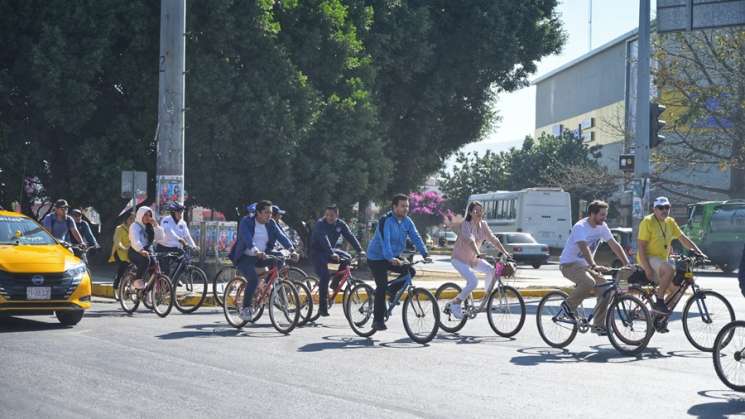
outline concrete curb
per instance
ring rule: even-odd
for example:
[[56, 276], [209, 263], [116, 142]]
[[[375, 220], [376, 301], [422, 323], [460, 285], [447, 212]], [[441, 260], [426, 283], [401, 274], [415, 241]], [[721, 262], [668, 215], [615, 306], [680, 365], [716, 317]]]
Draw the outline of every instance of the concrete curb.
[[[518, 291], [523, 298], [541, 298], [551, 291], [560, 290], [570, 292], [572, 288], [519, 288]], [[103, 298], [113, 299], [113, 286], [109, 284], [93, 284], [92, 291], [93, 296]], [[211, 292], [204, 300], [203, 306], [208, 307], [218, 306]], [[478, 299], [483, 298], [484, 293], [484, 289], [478, 289], [473, 292], [473, 298]], [[457, 294], [453, 291], [443, 293], [441, 297], [445, 299], [453, 299]], [[198, 302], [198, 298], [194, 297], [186, 301], [186, 305], [193, 305]], [[336, 297], [336, 303], [341, 303], [343, 296], [340, 292]], [[434, 294], [436, 289], [429, 289]]]

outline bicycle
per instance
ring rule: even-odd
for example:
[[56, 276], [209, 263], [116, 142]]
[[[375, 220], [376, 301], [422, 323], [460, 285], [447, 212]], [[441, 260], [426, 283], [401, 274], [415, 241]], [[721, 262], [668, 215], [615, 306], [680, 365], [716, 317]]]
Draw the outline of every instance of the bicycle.
[[[135, 265], [131, 265], [127, 272], [121, 278], [119, 286], [119, 301], [123, 310], [129, 314], [135, 313], [141, 301], [147, 307], [151, 309], [160, 317], [166, 317], [170, 312], [174, 304], [174, 292], [171, 279], [161, 272], [159, 263], [156, 257], [151, 256], [148, 271], [146, 275], [148, 278], [144, 288], [135, 288], [133, 283], [135, 279], [137, 269]], [[151, 303], [150, 308], [145, 302], [147, 294]]]
[[[364, 282], [352, 277], [352, 271], [358, 268], [360, 260], [360, 256], [355, 257], [340, 259], [337, 271], [331, 276], [329, 284], [329, 290], [327, 300], [327, 308], [330, 309], [335, 303], [337, 295], [342, 291], [342, 307], [345, 317], [347, 317], [347, 311], [346, 302], [353, 286]], [[306, 279], [311, 285], [311, 293], [313, 302], [320, 301], [320, 280], [314, 276], [311, 276]], [[311, 321], [317, 321], [320, 316], [320, 311], [312, 316]]]
[[[218, 306], [223, 306], [223, 298], [226, 286], [232, 279], [238, 275], [237, 269], [233, 265], [231, 261], [229, 264], [225, 264], [215, 275], [212, 280], [212, 287], [214, 300]], [[289, 280], [298, 282], [305, 281], [307, 286], [310, 288], [310, 283], [306, 280], [309, 276], [301, 269], [294, 266], [289, 266], [287, 274]]]
[[[439, 326], [439, 308], [436, 300], [430, 291], [424, 288], [413, 286], [411, 275], [407, 274], [402, 277], [390, 282], [389, 286], [400, 287], [389, 301], [385, 316], [385, 321], [390, 317], [395, 307], [399, 305], [406, 292], [406, 296], [403, 305], [402, 321], [407, 334], [413, 341], [422, 344], [430, 342], [436, 336]], [[354, 333], [362, 337], [371, 337], [376, 331], [372, 326], [374, 315], [374, 289], [362, 281], [351, 288], [346, 304], [347, 319]], [[401, 266], [411, 266], [421, 263], [432, 263], [427, 258], [414, 262], [405, 262]]]
[[441, 285], [436, 291], [435, 296], [441, 309], [439, 327], [447, 332], [456, 333], [461, 330], [469, 319], [475, 319], [479, 313], [486, 311], [489, 324], [493, 331], [498, 335], [504, 337], [512, 337], [520, 331], [526, 318], [526, 308], [523, 298], [516, 289], [502, 282], [502, 276], [506, 269], [514, 271], [514, 266], [507, 267], [508, 260], [506, 257], [496, 258], [485, 255], [480, 255], [494, 266], [494, 273], [493, 280], [483, 296], [480, 302], [476, 303], [471, 294], [462, 303], [462, 318], [457, 320], [451, 311], [451, 299], [461, 293], [462, 289], [459, 285], [449, 282]]
[[200, 268], [192, 264], [193, 256], [193, 249], [186, 247], [181, 251], [175, 252], [158, 253], [156, 257], [163, 258], [171, 258], [175, 260], [175, 265], [169, 273], [174, 290], [174, 304], [177, 310], [184, 314], [188, 314], [193, 312], [200, 308], [206, 299], [208, 292], [208, 281], [206, 273]]
[[253, 297], [252, 304], [253, 317], [249, 320], [240, 319], [239, 313], [243, 307], [243, 298], [247, 281], [244, 277], [238, 275], [227, 284], [223, 298], [223, 309], [226, 319], [230, 325], [238, 329], [242, 328], [248, 323], [255, 323], [262, 315], [265, 307], [268, 306], [270, 321], [277, 331], [284, 334], [288, 334], [297, 326], [300, 315], [300, 303], [298, 293], [293, 283], [286, 279], [287, 266], [278, 269], [278, 265], [287, 259], [282, 256], [266, 255], [265, 259], [273, 262], [268, 272], [263, 272], [259, 278], [259, 283]]
[[[613, 347], [621, 353], [627, 355], [636, 355], [645, 349], [653, 333], [651, 316], [645, 304], [638, 298], [628, 293], [627, 288], [621, 286], [619, 275], [613, 275], [613, 280], [595, 286], [596, 292], [602, 291], [602, 298], [608, 300], [608, 308], [604, 324], [607, 330], [607, 335]], [[563, 348], [570, 344], [576, 336], [577, 332], [585, 333], [589, 331], [591, 322], [599, 306], [596, 305], [588, 317], [582, 304], [578, 306], [573, 317], [562, 308], [569, 295], [562, 291], [556, 290], [548, 293], [541, 300], [538, 306], [536, 318], [538, 330], [541, 337], [550, 347]], [[605, 274], [615, 274], [624, 270], [630, 271], [632, 268], [609, 269]], [[593, 276], [601, 275], [594, 271], [590, 271]]]
[[725, 385], [736, 391], [745, 392], [745, 321], [740, 320], [731, 322], [726, 325], [720, 330], [715, 339], [712, 357], [716, 374]]
[[[675, 275], [673, 282], [678, 288], [665, 299], [665, 304], [672, 312], [688, 289], [692, 289], [693, 293], [685, 303], [682, 314], [682, 321], [684, 333], [689, 342], [696, 348], [705, 352], [712, 352], [714, 348], [714, 341], [718, 332], [727, 324], [735, 320], [734, 310], [728, 300], [717, 292], [699, 287], [694, 278], [693, 269], [698, 266], [702, 266], [711, 261], [700, 255], [678, 257], [675, 263]], [[632, 285], [632, 290], [639, 294], [641, 300], [651, 307], [654, 300], [655, 288], [648, 279]], [[670, 315], [660, 314], [654, 311], [653, 323], [654, 327], [653, 331], [665, 327], [669, 320]], [[701, 322], [693, 322], [697, 317]]]

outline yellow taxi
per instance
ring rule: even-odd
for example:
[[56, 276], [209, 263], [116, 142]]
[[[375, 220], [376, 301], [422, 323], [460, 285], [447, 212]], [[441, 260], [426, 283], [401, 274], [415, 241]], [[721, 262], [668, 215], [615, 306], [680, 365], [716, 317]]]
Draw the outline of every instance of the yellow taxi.
[[91, 280], [86, 265], [68, 249], [50, 235], [41, 225], [31, 218], [14, 212], [0, 211], [0, 315], [49, 315], [53, 313], [63, 325], [71, 326], [77, 324], [82, 318], [85, 310], [91, 308]]

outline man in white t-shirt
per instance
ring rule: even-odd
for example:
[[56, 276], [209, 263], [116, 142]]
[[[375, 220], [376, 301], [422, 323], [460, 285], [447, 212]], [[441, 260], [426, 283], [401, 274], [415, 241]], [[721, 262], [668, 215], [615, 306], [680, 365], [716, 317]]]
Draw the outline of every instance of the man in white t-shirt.
[[[588, 205], [588, 216], [577, 222], [573, 227], [560, 257], [560, 269], [564, 277], [575, 283], [576, 287], [563, 304], [564, 309], [570, 317], [574, 317], [577, 306], [590, 295], [594, 287], [606, 283], [605, 279], [599, 273], [605, 272], [608, 268], [596, 265], [594, 258], [594, 254], [601, 241], [607, 242], [612, 250], [625, 265], [630, 264], [622, 247], [614, 238], [605, 221], [608, 213], [608, 205], [605, 201], [595, 200]], [[596, 291], [598, 309], [594, 312], [592, 331], [601, 336], [606, 335], [607, 331], [604, 325], [608, 302], [608, 298], [602, 298], [605, 287], [599, 287]]]

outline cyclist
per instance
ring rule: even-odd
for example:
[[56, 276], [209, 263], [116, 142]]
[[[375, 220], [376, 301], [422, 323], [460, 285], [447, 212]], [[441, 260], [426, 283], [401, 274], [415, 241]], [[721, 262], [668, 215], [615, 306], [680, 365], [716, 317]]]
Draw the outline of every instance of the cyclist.
[[134, 282], [134, 286], [139, 289], [144, 288], [144, 277], [150, 265], [153, 254], [153, 244], [163, 239], [164, 235], [163, 229], [154, 217], [152, 209], [146, 206], [142, 206], [136, 211], [135, 222], [130, 225], [129, 230], [129, 234], [130, 246], [128, 252], [129, 261], [137, 267], [136, 278]]
[[134, 214], [128, 213], [123, 219], [121, 224], [117, 226], [114, 232], [112, 250], [108, 263], [118, 262], [117, 273], [112, 286], [114, 290], [118, 289], [120, 279], [129, 265], [128, 251], [130, 246], [128, 230], [130, 226], [134, 221]]
[[54, 212], [46, 215], [41, 224], [57, 239], [61, 241], [71, 242], [70, 235], [78, 243], [84, 243], [82, 236], [78, 230], [74, 219], [70, 216], [67, 213], [69, 206], [66, 200], [62, 199], [58, 199], [54, 204]]
[[[97, 249], [100, 247], [96, 240], [89, 223], [83, 219], [83, 214], [80, 209], [74, 208], [70, 213], [75, 223], [77, 228], [83, 239], [83, 243], [76, 241], [73, 236], [71, 243], [75, 244], [81, 244], [88, 248]], [[81, 251], [76, 253], [86, 264], [88, 263], [87, 252]]]
[[[659, 313], [667, 315], [670, 311], [664, 302], [664, 298], [667, 291], [674, 292], [676, 287], [671, 285], [675, 272], [675, 267], [669, 260], [672, 240], [677, 239], [687, 248], [702, 256], [703, 253], [680, 229], [674, 218], [669, 216], [671, 206], [668, 197], [661, 196], [655, 199], [653, 213], [643, 218], [639, 225], [637, 260], [642, 267], [648, 279], [658, 284], [656, 291], [656, 299], [652, 308]], [[663, 333], [667, 332], [667, 329], [658, 331]]]
[[[160, 253], [175, 252], [179, 252], [186, 247], [196, 249], [197, 247], [190, 233], [188, 225], [183, 218], [184, 206], [177, 202], [173, 202], [167, 205], [169, 215], [161, 219], [161, 224], [164, 231], [164, 235], [163, 239], [158, 241], [156, 247], [156, 251]], [[163, 257], [159, 259], [162, 271], [170, 275], [170, 264], [171, 258], [167, 257]]]
[[262, 200], [255, 205], [255, 215], [249, 215], [244, 217], [239, 224], [237, 239], [230, 252], [229, 257], [238, 271], [240, 271], [247, 280], [247, 284], [244, 294], [243, 307], [239, 314], [242, 320], [252, 320], [251, 302], [259, 280], [256, 268], [270, 266], [271, 262], [266, 262], [266, 256], [273, 248], [278, 240], [284, 248], [292, 252], [292, 257], [295, 257], [294, 248], [289, 240], [272, 218], [272, 201]]
[[[588, 216], [578, 221], [573, 227], [560, 257], [560, 270], [563, 276], [577, 285], [562, 305], [564, 310], [570, 318], [576, 319], [575, 311], [581, 302], [590, 295], [593, 288], [607, 283], [601, 274], [608, 268], [595, 264], [594, 254], [601, 241], [605, 241], [625, 266], [630, 263], [621, 245], [616, 241], [606, 223], [609, 206], [605, 201], [595, 200], [588, 205]], [[601, 297], [605, 288], [600, 287], [596, 289], [597, 303], [591, 331], [601, 336], [608, 335], [604, 324], [609, 299]]]
[[[321, 316], [328, 316], [328, 306], [329, 275], [328, 262], [338, 262], [342, 259], [347, 259], [351, 257], [348, 253], [334, 247], [341, 235], [348, 241], [361, 256], [366, 255], [359, 242], [345, 222], [339, 218], [339, 211], [337, 205], [330, 205], [325, 208], [324, 217], [319, 219], [315, 224], [311, 237], [310, 251], [315, 271], [319, 278], [319, 312]], [[338, 284], [332, 284], [333, 289]]]
[[413, 222], [408, 216], [409, 208], [409, 198], [403, 194], [396, 194], [392, 200], [391, 211], [382, 217], [379, 222], [374, 235], [367, 248], [368, 263], [376, 284], [374, 304], [374, 319], [372, 327], [376, 330], [387, 330], [384, 322], [385, 310], [385, 295], [388, 290], [388, 271], [398, 273], [400, 278], [408, 274], [413, 278], [417, 272], [398, 257], [405, 248], [407, 238], [411, 239], [420, 253], [425, 259], [429, 260], [428, 251]]
[[451, 312], [456, 319], [462, 319], [461, 302], [466, 299], [479, 283], [474, 271], [478, 271], [487, 274], [485, 289], [489, 289], [494, 278], [494, 267], [479, 257], [481, 244], [487, 240], [493, 244], [498, 251], [509, 258], [512, 257], [496, 236], [492, 233], [483, 217], [483, 205], [479, 202], [475, 201], [468, 204], [465, 221], [454, 221], [450, 226], [459, 233], [454, 246], [451, 261], [454, 267], [467, 282], [461, 293], [450, 302]]

